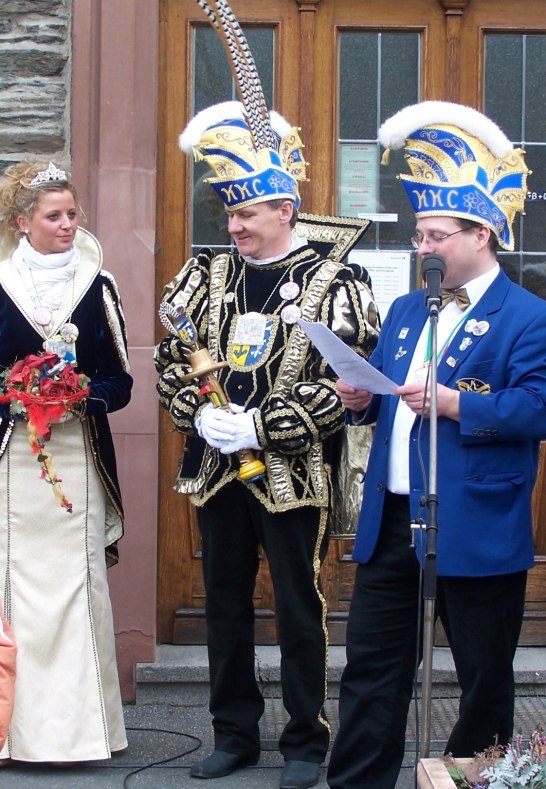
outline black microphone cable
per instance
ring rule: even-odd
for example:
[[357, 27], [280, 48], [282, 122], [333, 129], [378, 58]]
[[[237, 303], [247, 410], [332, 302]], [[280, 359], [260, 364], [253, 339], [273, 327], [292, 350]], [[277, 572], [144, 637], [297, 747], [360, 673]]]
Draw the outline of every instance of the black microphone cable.
[[181, 751], [170, 757], [164, 759], [151, 762], [131, 771], [125, 776], [123, 784], [124, 789], [128, 787], [130, 778], [148, 769], [160, 766], [165, 765], [177, 759], [188, 755], [199, 749], [202, 745], [202, 741], [199, 737], [183, 732], [155, 728], [139, 727], [126, 727], [127, 731], [157, 732], [159, 733], [176, 735], [180, 737], [185, 737], [195, 742], [194, 746]]

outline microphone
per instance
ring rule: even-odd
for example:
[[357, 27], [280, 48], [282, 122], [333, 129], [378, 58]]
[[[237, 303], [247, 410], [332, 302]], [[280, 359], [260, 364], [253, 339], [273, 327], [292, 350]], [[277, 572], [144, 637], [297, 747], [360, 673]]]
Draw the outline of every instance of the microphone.
[[446, 266], [444, 259], [440, 255], [430, 254], [423, 258], [422, 262], [421, 271], [422, 277], [426, 285], [425, 301], [430, 313], [434, 312], [437, 314], [441, 305], [441, 283], [445, 274]]

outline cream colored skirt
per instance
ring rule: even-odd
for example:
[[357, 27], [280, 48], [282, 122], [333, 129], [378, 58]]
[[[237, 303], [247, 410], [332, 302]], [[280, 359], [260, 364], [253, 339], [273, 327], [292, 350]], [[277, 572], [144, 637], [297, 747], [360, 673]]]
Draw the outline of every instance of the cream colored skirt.
[[82, 761], [108, 758], [112, 752], [127, 747], [116, 664], [112, 612], [107, 583], [104, 550], [105, 493], [94, 467], [85, 432], [77, 420], [54, 426], [48, 447], [65, 496], [73, 503], [73, 512], [69, 513], [60, 507], [49, 484], [40, 478], [40, 466], [28, 443], [25, 423], [17, 423], [0, 464], [0, 590], [6, 614], [12, 625], [18, 649], [15, 706], [8, 739], [0, 756], [27, 761]]

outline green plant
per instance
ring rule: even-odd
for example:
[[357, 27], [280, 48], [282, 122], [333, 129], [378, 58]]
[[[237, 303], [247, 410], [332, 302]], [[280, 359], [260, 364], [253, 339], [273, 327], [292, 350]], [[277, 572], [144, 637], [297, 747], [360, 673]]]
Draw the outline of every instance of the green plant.
[[518, 789], [522, 787], [532, 787], [533, 789], [546, 788], [546, 738], [543, 731], [539, 726], [532, 734], [529, 747], [524, 750], [522, 734], [518, 734], [513, 743], [509, 745], [502, 759], [494, 765], [485, 769], [482, 774], [489, 782], [485, 785], [490, 789], [503, 789], [507, 787]]
[[463, 766], [459, 764], [450, 755], [445, 759], [447, 768], [456, 786], [465, 789], [546, 789], [546, 739], [542, 727], [538, 726], [532, 733], [528, 748], [523, 748], [523, 736], [519, 733], [507, 748], [496, 745], [477, 755], [470, 763]]

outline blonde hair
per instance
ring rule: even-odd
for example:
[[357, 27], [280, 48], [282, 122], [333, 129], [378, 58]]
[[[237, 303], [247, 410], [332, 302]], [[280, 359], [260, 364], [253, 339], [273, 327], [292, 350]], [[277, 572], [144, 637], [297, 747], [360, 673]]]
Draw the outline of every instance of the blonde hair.
[[0, 178], [0, 235], [7, 240], [17, 242], [24, 232], [19, 228], [17, 220], [19, 216], [24, 216], [27, 220], [31, 219], [41, 199], [47, 192], [68, 190], [73, 195], [75, 203], [77, 203], [77, 194], [75, 188], [69, 180], [57, 180], [47, 181], [31, 187], [30, 184], [39, 172], [47, 170], [49, 163], [24, 161], [8, 167]]

